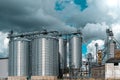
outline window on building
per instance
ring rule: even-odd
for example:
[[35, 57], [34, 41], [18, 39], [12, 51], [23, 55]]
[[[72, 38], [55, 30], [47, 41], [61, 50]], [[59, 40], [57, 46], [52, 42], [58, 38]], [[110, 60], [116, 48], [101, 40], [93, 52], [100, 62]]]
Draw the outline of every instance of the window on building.
[[118, 66], [118, 63], [114, 63], [114, 66]]

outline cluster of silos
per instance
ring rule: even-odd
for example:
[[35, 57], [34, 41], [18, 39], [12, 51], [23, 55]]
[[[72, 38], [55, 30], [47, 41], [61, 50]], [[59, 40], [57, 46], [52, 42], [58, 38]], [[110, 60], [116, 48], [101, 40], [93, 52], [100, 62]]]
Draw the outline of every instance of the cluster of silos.
[[59, 57], [59, 42], [57, 37], [52, 35], [53, 36], [47, 35], [40, 35], [36, 37], [36, 36], [33, 37], [28, 39], [26, 38], [21, 37], [17, 38], [11, 38], [9, 42], [9, 77], [25, 77], [27, 78], [33, 76], [58, 76], [59, 74], [59, 59], [58, 61]]
[[[80, 68], [82, 64], [82, 53], [81, 51], [82, 39], [80, 35], [73, 35], [69, 38], [64, 38], [64, 36], [56, 36], [56, 34], [54, 34], [50, 33], [50, 34], [46, 32], [45, 34], [39, 34], [33, 36], [33, 35], [31, 36], [27, 34], [30, 37], [22, 36], [24, 35], [17, 37], [10, 37], [9, 46], [9, 76], [15, 77], [13, 76], [26, 77], [26, 78], [28, 77], [41, 76], [60, 76], [62, 73], [62, 75], [66, 72], [67, 64], [67, 49], [68, 47], [70, 48], [69, 51], [71, 55], [70, 62], [71, 60], [71, 64], [68, 65], [72, 66], [72, 69], [76, 69], [76, 70], [80, 69]], [[69, 43], [69, 47], [68, 45], [67, 47], [67, 43]]]

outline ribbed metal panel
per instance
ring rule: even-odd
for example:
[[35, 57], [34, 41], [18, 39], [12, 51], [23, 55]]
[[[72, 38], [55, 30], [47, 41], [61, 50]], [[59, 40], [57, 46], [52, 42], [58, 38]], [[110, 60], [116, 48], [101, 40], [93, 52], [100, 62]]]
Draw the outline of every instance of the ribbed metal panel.
[[70, 49], [71, 59], [71, 64], [69, 64], [73, 67], [71, 68], [79, 69], [81, 67], [82, 63], [82, 49], [81, 51], [82, 43], [82, 38], [78, 36], [76, 36], [74, 35], [70, 40], [70, 47], [69, 45]]
[[38, 37], [32, 40], [32, 76], [58, 76], [59, 71], [57, 70], [59, 70], [58, 67], [59, 69], [58, 64], [58, 40], [56, 38], [50, 37]]
[[9, 43], [9, 76], [28, 76], [28, 63], [29, 49], [29, 41], [26, 39], [17, 39], [15, 40], [11, 40]]
[[110, 42], [109, 50], [110, 48], [109, 58], [107, 59], [114, 58], [115, 53], [114, 55], [115, 51], [115, 43], [114, 42]]
[[59, 39], [59, 48], [60, 60], [60, 69], [65, 69], [67, 66], [67, 41], [65, 40], [61, 37]]

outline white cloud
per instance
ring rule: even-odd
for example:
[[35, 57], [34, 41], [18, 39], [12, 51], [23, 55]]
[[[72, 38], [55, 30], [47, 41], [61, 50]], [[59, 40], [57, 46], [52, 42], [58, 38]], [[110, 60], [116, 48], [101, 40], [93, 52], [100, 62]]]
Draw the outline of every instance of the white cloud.
[[0, 50], [0, 57], [7, 57], [8, 53], [8, 44], [9, 40], [7, 38], [7, 33], [0, 32], [0, 47], [1, 45]]
[[86, 54], [82, 54], [82, 61], [86, 61]]
[[108, 25], [110, 24], [110, 25], [120, 20], [120, 5], [119, 7], [120, 1], [118, 0], [113, 1], [115, 0], [87, 0], [88, 6], [85, 10], [81, 12], [79, 8], [74, 4], [67, 4], [66, 8], [62, 11], [58, 12], [57, 14], [59, 17], [61, 19], [68, 23], [71, 23], [75, 25], [75, 27], [84, 27], [86, 24], [91, 23], [100, 24], [104, 22]]
[[120, 42], [120, 23], [118, 22], [114, 23], [110, 25], [107, 25], [107, 24], [103, 22], [104, 23], [99, 23], [93, 24], [95, 23], [91, 23], [85, 24], [87, 25], [83, 28], [82, 33], [83, 31], [83, 36], [85, 41], [88, 41], [96, 39], [101, 39], [105, 40], [106, 38], [106, 30], [107, 28], [111, 28], [113, 32], [115, 38]]
[[85, 40], [85, 41], [89, 41], [93, 39], [105, 39], [106, 35], [106, 30], [108, 27], [109, 26], [105, 24], [107, 23], [100, 23], [102, 24], [98, 23], [97, 24], [91, 23], [87, 23], [89, 24], [85, 24], [87, 25], [83, 28], [82, 33], [83, 31], [83, 36]]
[[114, 34], [114, 36], [120, 43], [120, 23], [118, 24], [117, 22], [116, 24], [112, 24], [111, 27]]
[[104, 41], [102, 40], [92, 40], [87, 46], [87, 54], [90, 53], [92, 54], [94, 60], [96, 60], [96, 49], [95, 44], [98, 43], [98, 49], [100, 50], [104, 48]]

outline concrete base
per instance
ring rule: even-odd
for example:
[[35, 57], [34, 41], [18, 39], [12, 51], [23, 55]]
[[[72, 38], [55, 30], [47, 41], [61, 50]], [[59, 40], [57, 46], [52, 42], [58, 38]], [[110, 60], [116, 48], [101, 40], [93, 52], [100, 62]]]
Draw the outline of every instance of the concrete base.
[[0, 78], [0, 80], [7, 80], [7, 78]]
[[27, 77], [19, 76], [10, 76], [9, 75], [8, 80], [27, 80]]
[[33, 76], [32, 75], [31, 80], [57, 80], [57, 76]]

